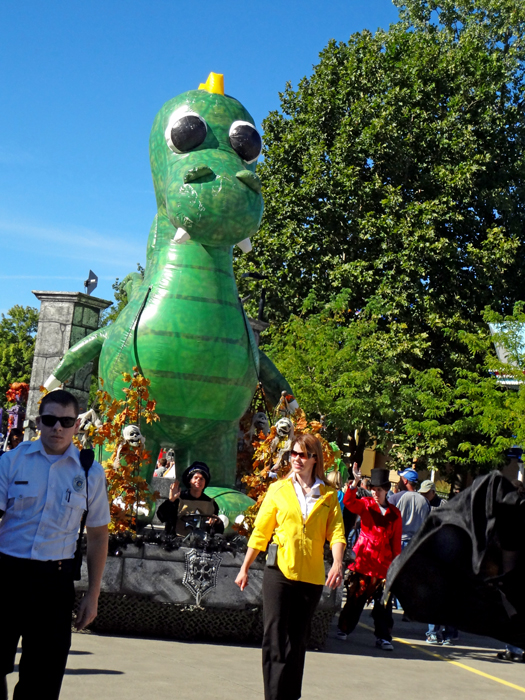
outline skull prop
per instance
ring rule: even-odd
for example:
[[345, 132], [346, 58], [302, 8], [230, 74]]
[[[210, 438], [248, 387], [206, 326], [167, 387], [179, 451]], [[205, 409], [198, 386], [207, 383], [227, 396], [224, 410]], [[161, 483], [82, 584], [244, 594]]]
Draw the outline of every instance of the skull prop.
[[102, 423], [94, 409], [91, 409], [86, 412], [79, 415], [80, 423], [79, 428], [80, 438], [84, 448], [91, 446], [91, 427], [97, 428], [101, 426]]
[[272, 452], [277, 450], [279, 443], [285, 441], [280, 450], [279, 449], [278, 459], [270, 471], [273, 472], [277, 472], [284, 460], [288, 461], [290, 449], [291, 450], [294, 438], [294, 427], [292, 421], [288, 418], [282, 417], [284, 418], [279, 419], [275, 425], [276, 431], [276, 436], [272, 442], [271, 447]]
[[145, 439], [142, 435], [140, 430], [138, 426], [134, 425], [127, 425], [123, 430], [123, 438], [131, 447], [136, 448], [145, 443]]
[[250, 428], [247, 435], [249, 445], [253, 440], [253, 436], [258, 436], [261, 430], [266, 437], [270, 430], [269, 420], [264, 412], [256, 412], [253, 417]]
[[288, 438], [293, 441], [294, 433], [294, 429], [292, 421], [288, 418], [282, 418], [277, 421], [276, 426], [276, 432], [280, 439]]

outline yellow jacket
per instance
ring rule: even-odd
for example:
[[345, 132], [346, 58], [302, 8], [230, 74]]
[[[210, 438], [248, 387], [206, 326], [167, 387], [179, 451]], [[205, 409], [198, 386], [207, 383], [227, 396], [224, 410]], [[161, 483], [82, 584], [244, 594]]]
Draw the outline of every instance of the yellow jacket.
[[278, 546], [277, 562], [280, 570], [288, 579], [323, 585], [326, 579], [323, 554], [325, 541], [329, 540], [331, 548], [337, 541], [346, 544], [342, 514], [336, 490], [329, 486], [320, 485], [320, 496], [304, 522], [300, 505], [291, 479], [283, 479], [270, 486], [255, 521], [253, 531], [247, 546], [264, 552], [274, 532], [273, 540]]

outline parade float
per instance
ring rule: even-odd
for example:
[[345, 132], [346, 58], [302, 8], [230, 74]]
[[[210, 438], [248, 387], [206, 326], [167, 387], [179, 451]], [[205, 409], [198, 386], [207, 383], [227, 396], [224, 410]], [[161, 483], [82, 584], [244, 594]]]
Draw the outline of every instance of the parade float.
[[[108, 475], [113, 530], [95, 630], [200, 638], [257, 640], [262, 634], [261, 589], [264, 559], [254, 565], [249, 587], [242, 593], [234, 583], [242, 560], [253, 518], [270, 480], [283, 475], [294, 430], [319, 432], [320, 426], [308, 426], [284, 377], [259, 348], [238, 294], [233, 271], [233, 246], [248, 252], [262, 216], [261, 184], [255, 170], [262, 143], [250, 114], [236, 99], [224, 94], [223, 76], [211, 73], [206, 83], [167, 102], [156, 115], [150, 138], [150, 158], [158, 210], [149, 233], [145, 274], [132, 273], [124, 280], [128, 302], [114, 323], [91, 332], [69, 348], [44, 384], [47, 391], [66, 384], [70, 378], [98, 357], [99, 414], [89, 410], [83, 417], [83, 444], [92, 444]], [[210, 536], [196, 525], [189, 537], [166, 537], [155, 516], [156, 504], [168, 496], [171, 479], [152, 477], [159, 450], [173, 450], [178, 474], [196, 460], [210, 467], [211, 482], [205, 493], [215, 499], [227, 525], [224, 535]], [[312, 644], [321, 645], [341, 595], [326, 589], [313, 623]], [[77, 593], [86, 589], [85, 572]], [[333, 463], [333, 452], [327, 445], [326, 456]]]

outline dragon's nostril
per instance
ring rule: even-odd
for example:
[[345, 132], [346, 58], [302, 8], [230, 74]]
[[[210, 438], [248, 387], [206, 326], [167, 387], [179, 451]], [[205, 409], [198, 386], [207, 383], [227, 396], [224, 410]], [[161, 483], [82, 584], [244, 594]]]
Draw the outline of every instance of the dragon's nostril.
[[215, 177], [215, 174], [209, 167], [205, 166], [198, 166], [187, 171], [184, 177], [184, 182], [185, 184], [197, 181], [198, 180], [212, 181]]
[[262, 193], [261, 192], [261, 182], [258, 176], [254, 173], [248, 170], [243, 170], [235, 174], [237, 178], [251, 189], [258, 194]]

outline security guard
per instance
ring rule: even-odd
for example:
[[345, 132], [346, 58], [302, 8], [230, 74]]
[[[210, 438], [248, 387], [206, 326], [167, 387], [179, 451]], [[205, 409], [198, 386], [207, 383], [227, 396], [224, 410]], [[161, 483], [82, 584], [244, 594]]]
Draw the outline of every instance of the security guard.
[[79, 426], [79, 408], [75, 397], [67, 391], [57, 390], [45, 396], [41, 401], [37, 425], [41, 432], [40, 439], [33, 442], [23, 442], [15, 449], [0, 456], [0, 511], [4, 512], [0, 522], [0, 598], [2, 605], [0, 628], [0, 699], [7, 698], [6, 674], [13, 671], [18, 641], [22, 637], [22, 654], [19, 666], [19, 680], [14, 692], [13, 700], [56, 700], [59, 696], [71, 641], [71, 622], [74, 599], [73, 569], [74, 555], [81, 517], [88, 505], [87, 527], [89, 587], [81, 602], [76, 622], [77, 629], [82, 629], [96, 617], [101, 581], [107, 555], [109, 512], [104, 469], [95, 461], [86, 476], [79, 459], [79, 452], [71, 441]]

